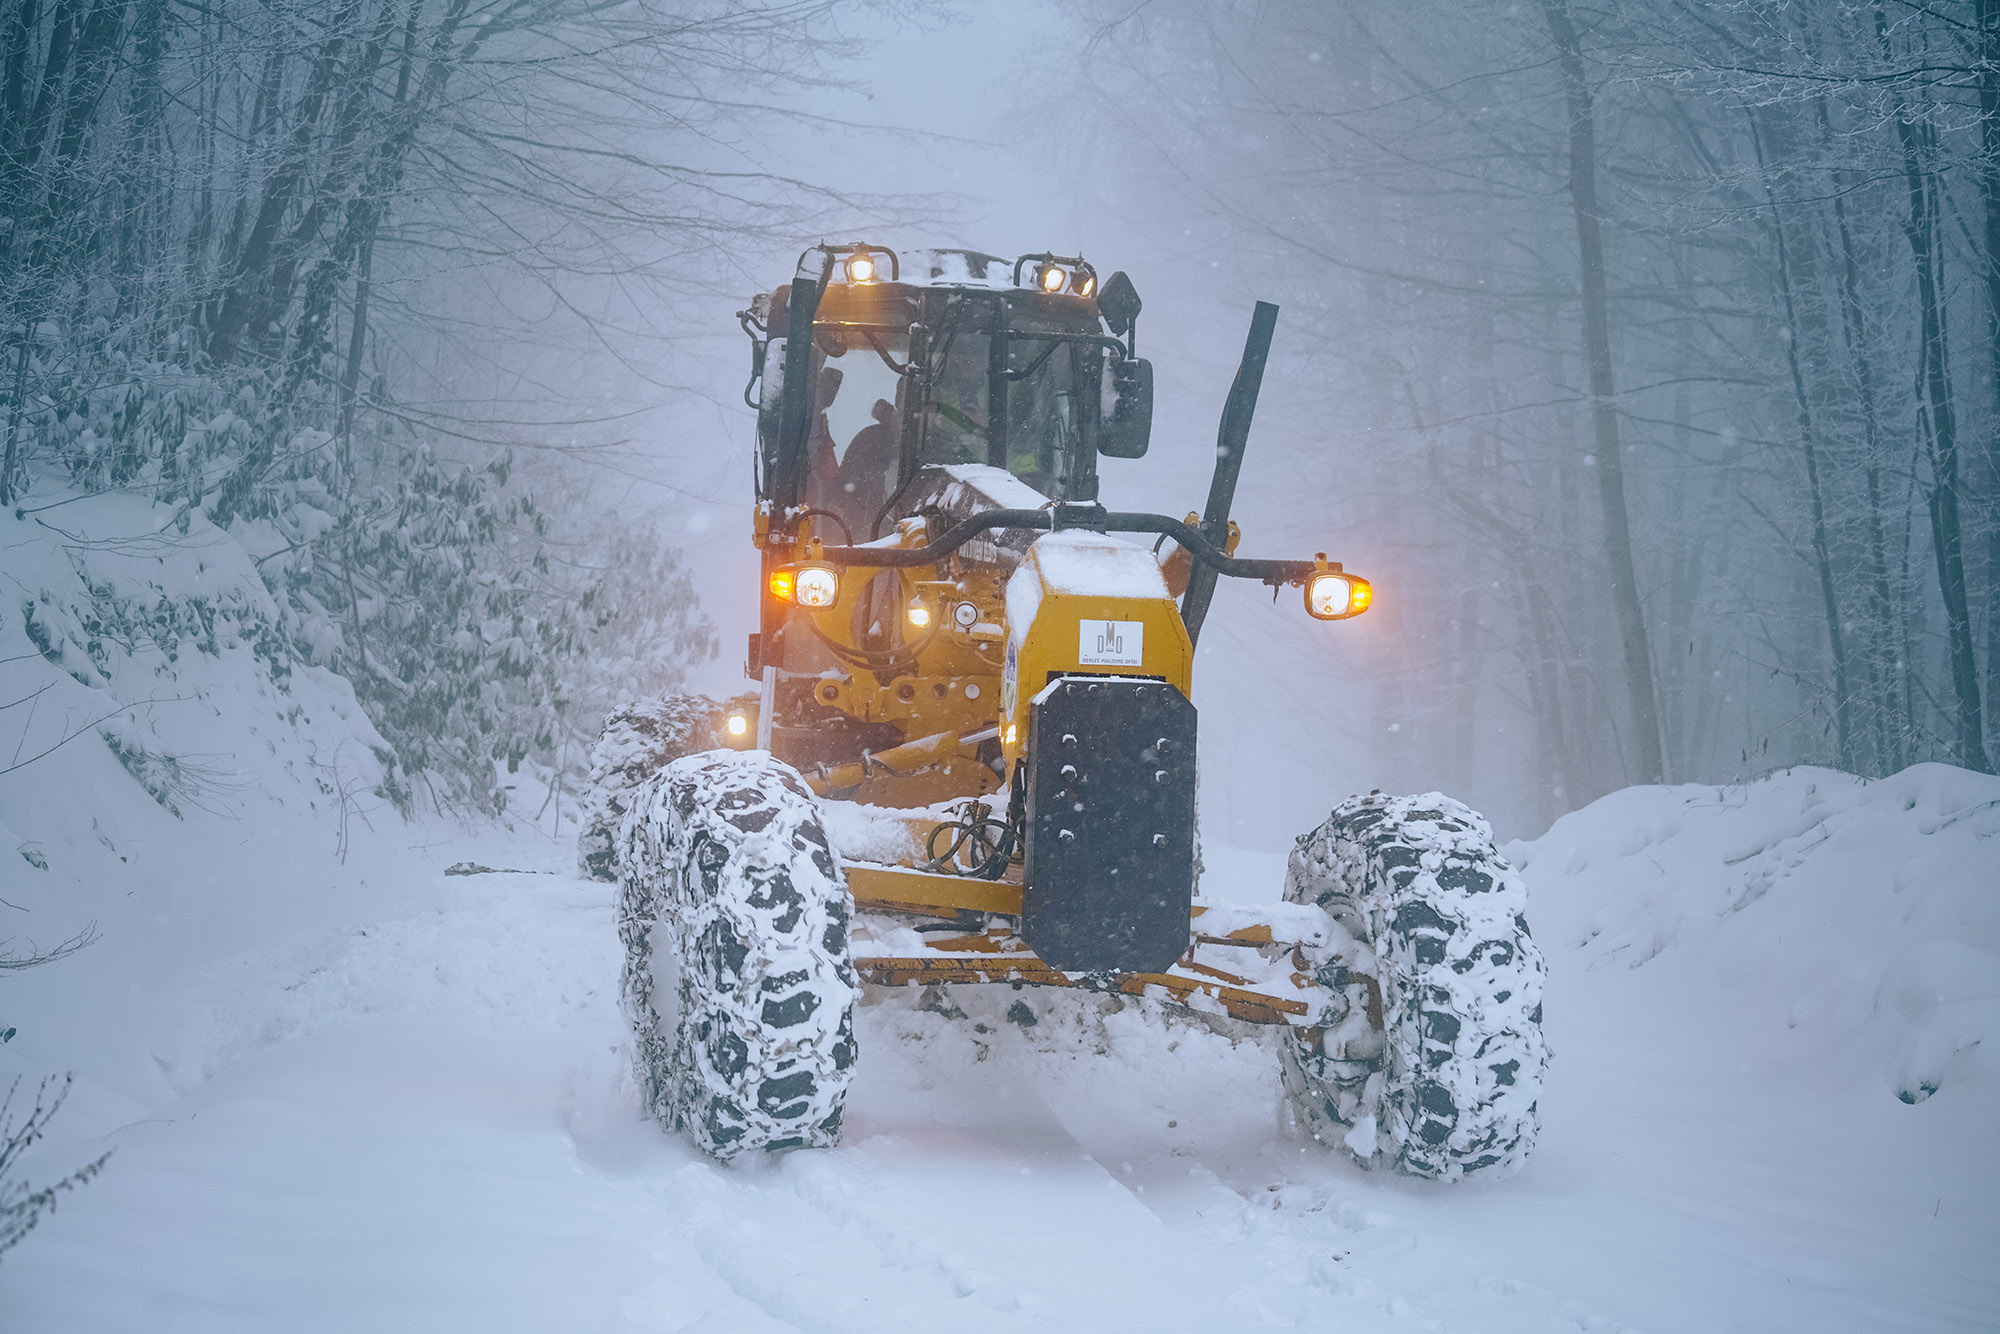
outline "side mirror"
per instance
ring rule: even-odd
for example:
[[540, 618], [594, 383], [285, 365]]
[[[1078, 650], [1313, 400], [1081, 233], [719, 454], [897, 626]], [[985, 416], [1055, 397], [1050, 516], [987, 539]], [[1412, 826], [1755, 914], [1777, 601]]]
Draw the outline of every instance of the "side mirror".
[[1100, 424], [1097, 449], [1101, 455], [1119, 458], [1140, 458], [1147, 452], [1153, 413], [1153, 370], [1149, 361], [1142, 359], [1128, 359], [1107, 365], [1103, 415]]
[[1130, 334], [1143, 305], [1129, 277], [1122, 270], [1113, 273], [1098, 295], [1098, 307], [1112, 333], [1122, 338]]

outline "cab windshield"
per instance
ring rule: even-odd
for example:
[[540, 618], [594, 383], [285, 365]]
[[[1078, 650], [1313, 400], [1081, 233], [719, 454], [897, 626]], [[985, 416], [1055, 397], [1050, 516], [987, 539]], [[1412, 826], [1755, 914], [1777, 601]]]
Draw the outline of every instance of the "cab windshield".
[[1088, 335], [1063, 335], [1027, 330], [1010, 331], [1003, 344], [1004, 358], [996, 358], [989, 329], [947, 316], [942, 326], [918, 347], [925, 366], [912, 369], [910, 329], [885, 324], [829, 321], [816, 325], [812, 364], [814, 407], [806, 454], [806, 505], [833, 517], [854, 542], [878, 537], [892, 504], [922, 466], [973, 463], [1000, 466], [1046, 497], [1064, 499], [1093, 499], [1095, 434], [1104, 354]]
[[[990, 335], [966, 332], [941, 344], [933, 361], [933, 388], [921, 425], [920, 460], [926, 463], [997, 463], [1045, 496], [1061, 497], [1083, 449], [1084, 422], [1094, 421], [1095, 403], [1084, 404], [1082, 389], [1096, 387], [1087, 365], [1097, 354], [1092, 347], [1053, 339], [1015, 335], [1008, 337], [1006, 367], [993, 364]], [[992, 429], [996, 399], [1005, 400], [1005, 421], [997, 443]]]

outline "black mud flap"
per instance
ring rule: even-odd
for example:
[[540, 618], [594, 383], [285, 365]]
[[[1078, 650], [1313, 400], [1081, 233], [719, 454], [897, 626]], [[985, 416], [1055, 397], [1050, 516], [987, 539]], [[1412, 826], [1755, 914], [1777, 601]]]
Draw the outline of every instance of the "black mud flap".
[[1049, 966], [1068, 972], [1158, 972], [1170, 966], [1188, 948], [1194, 872], [1194, 814], [1196, 771], [1196, 709], [1178, 688], [1160, 681], [1132, 678], [1064, 677], [1045, 688], [1031, 703], [1022, 937]]

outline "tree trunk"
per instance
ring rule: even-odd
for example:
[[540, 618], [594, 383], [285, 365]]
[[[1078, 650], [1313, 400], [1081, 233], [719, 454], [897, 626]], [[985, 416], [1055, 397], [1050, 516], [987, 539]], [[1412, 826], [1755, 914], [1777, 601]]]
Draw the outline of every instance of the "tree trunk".
[[27, 86], [28, 78], [27, 53], [41, 21], [38, 0], [20, 0], [0, 47], [0, 208], [11, 204], [11, 182], [23, 152], [28, 104]]
[[344, 371], [340, 382], [338, 435], [344, 486], [353, 485], [352, 436], [357, 406], [359, 381], [365, 345], [372, 272], [373, 230], [362, 243], [357, 269], [350, 321], [351, 327]]
[[1981, 165], [1979, 176], [1984, 215], [1985, 282], [1988, 301], [1988, 347], [1995, 419], [1986, 432], [1987, 478], [1987, 703], [2000, 697], [2000, 512], [2000, 445], [2000, 0], [1976, 0], [1981, 114]]
[[[1991, 771], [1984, 747], [1980, 697], [1962, 547], [1957, 425], [1950, 381], [1945, 316], [1938, 272], [1939, 259], [1934, 185], [1926, 162], [1935, 132], [1915, 121], [1898, 98], [1893, 106], [1902, 153], [1910, 210], [1904, 225], [1917, 275], [1921, 378], [1927, 412], [1920, 413], [1920, 426], [1927, 446], [1932, 476], [1927, 498], [1940, 593], [1946, 615], [1949, 666], [1956, 702], [1956, 747], [1959, 764], [1981, 772]], [[1887, 49], [1887, 22], [1879, 6], [1874, 13], [1878, 38]]]
[[125, 3], [121, 0], [101, 0], [85, 13], [77, 36], [51, 164], [48, 214], [51, 219], [66, 219], [80, 199], [84, 182], [75, 167], [95, 120], [99, 102], [116, 70], [125, 37]]
[[304, 91], [293, 112], [279, 164], [265, 180], [254, 222], [232, 267], [233, 271], [210, 332], [208, 354], [218, 364], [234, 360], [245, 332], [256, 334], [273, 313], [267, 288], [280, 239], [280, 226], [304, 183], [315, 125], [333, 85], [347, 29], [352, 20], [353, 4], [351, 0], [329, 26], [329, 36], [321, 43]]
[[[1896, 647], [1902, 614], [1892, 594], [1882, 498], [1883, 445], [1877, 404], [1874, 354], [1860, 296], [1860, 268], [1843, 198], [1851, 174], [1836, 170], [1831, 203], [1840, 250], [1841, 277], [1839, 295], [1843, 336], [1853, 368], [1862, 438], [1866, 502], [1869, 633], [1864, 659], [1869, 680], [1870, 716], [1878, 773], [1897, 772], [1907, 764], [1907, 729], [1896, 724], [1908, 692], [1903, 687], [1908, 664]], [[1834, 140], [1824, 98], [1815, 103], [1823, 148], [1831, 148]]]
[[1791, 259], [1783, 212], [1769, 182], [1761, 130], [1754, 112], [1749, 119], [1750, 133], [1770, 213], [1781, 296], [1788, 336], [1784, 340], [1787, 366], [1795, 398], [1797, 421], [1808, 488], [1811, 524], [1811, 543], [1831, 654], [1834, 686], [1834, 718], [1840, 767], [1849, 772], [1859, 772], [1853, 726], [1848, 659], [1828, 541], [1824, 497], [1818, 462], [1818, 444], [1810, 401], [1801, 369], [1799, 347], [1805, 332], [1800, 325], [1794, 296]]
[[122, 319], [137, 319], [146, 333], [142, 346], [152, 349], [153, 322], [158, 314], [157, 286], [164, 280], [159, 261], [166, 235], [172, 188], [166, 137], [166, 102], [161, 82], [169, 7], [168, 0], [140, 0], [133, 38], [133, 55], [126, 98], [126, 123], [131, 145], [128, 159], [132, 176], [130, 199], [118, 218], [116, 275]]
[[124, 3], [107, 0], [85, 7], [74, 0], [58, 10], [41, 83], [18, 148], [0, 159], [0, 204], [14, 224], [8, 231], [8, 246], [0, 252], [0, 271], [21, 257], [20, 239], [27, 238], [25, 280], [16, 284], [17, 304], [11, 315], [21, 339], [4, 453], [0, 455], [0, 504], [15, 500], [26, 463], [21, 437], [24, 402], [36, 331], [55, 288], [54, 271], [79, 246], [78, 235], [88, 225], [82, 198], [87, 181], [77, 162], [124, 43]]
[[33, 345], [31, 335], [24, 334], [18, 348], [8, 411], [7, 429], [4, 452], [0, 452], [0, 506], [12, 505], [16, 497], [15, 476], [21, 464], [20, 443], [28, 374]]
[[1565, 86], [1569, 119], [1569, 183], [1579, 244], [1583, 335], [1593, 413], [1595, 468], [1599, 483], [1608, 571], [1623, 653], [1624, 675], [1635, 741], [1631, 778], [1642, 783], [1661, 783], [1664, 773], [1654, 680], [1631, 543], [1612, 364], [1600, 210], [1596, 190], [1593, 106], [1580, 46], [1565, 0], [1543, 0], [1543, 10]]
[[1525, 609], [1526, 623], [1520, 654], [1536, 736], [1536, 768], [1540, 780], [1537, 801], [1537, 813], [1545, 824], [1574, 807], [1571, 794], [1576, 785], [1566, 777], [1576, 769], [1565, 727], [1561, 689], [1560, 646], [1539, 584], [1517, 562], [1507, 565], [1517, 593], [1516, 605]]
[[1456, 660], [1453, 665], [1453, 715], [1451, 725], [1451, 768], [1454, 784], [1462, 791], [1467, 790], [1473, 779], [1473, 766], [1476, 755], [1477, 705], [1481, 680], [1480, 671], [1479, 597], [1476, 586], [1464, 590], [1461, 597], [1457, 628]]
[[[25, 217], [29, 204], [28, 180], [38, 163], [50, 131], [76, 39], [80, 0], [58, 0], [39, 77], [33, 80], [34, 94], [31, 102], [26, 95], [30, 80], [24, 67], [11, 81], [19, 88], [9, 96], [22, 104], [0, 126], [6, 151], [0, 155], [0, 204], [15, 218]], [[19, 35], [23, 62], [34, 32], [29, 11], [24, 7]]]

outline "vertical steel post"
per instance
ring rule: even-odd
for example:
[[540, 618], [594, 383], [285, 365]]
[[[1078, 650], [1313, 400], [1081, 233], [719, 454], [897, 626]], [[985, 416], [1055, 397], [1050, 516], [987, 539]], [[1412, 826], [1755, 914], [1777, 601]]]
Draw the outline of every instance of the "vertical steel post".
[[[832, 268], [832, 256], [817, 248], [803, 254], [789, 291], [778, 434], [769, 476], [771, 540], [763, 549], [759, 572], [760, 657], [764, 659], [762, 704], [758, 723], [760, 748], [768, 750], [775, 679], [775, 659], [781, 650], [786, 608], [769, 590], [773, 566], [794, 558], [789, 542], [794, 534], [792, 511], [802, 504], [812, 429], [817, 420], [817, 385], [811, 371], [814, 319]], [[807, 262], [815, 255], [822, 261], [816, 271]]]
[[1009, 383], [1008, 307], [1003, 296], [993, 302], [993, 315], [989, 335], [989, 350], [987, 416], [987, 463], [1002, 470], [1009, 467]]
[[[1218, 431], [1215, 471], [1200, 528], [1218, 550], [1224, 547], [1227, 539], [1229, 518], [1251, 421], [1254, 415], [1278, 313], [1277, 305], [1260, 301], [1256, 303], [1240, 366], [1227, 398]], [[1197, 641], [1214, 592], [1218, 573], [1198, 562], [1191, 573], [1180, 611], [1191, 641]]]
[[778, 440], [771, 484], [775, 521], [788, 522], [786, 512], [801, 503], [811, 429], [817, 417], [816, 386], [811, 371], [814, 320], [832, 260], [829, 255], [820, 271], [810, 271], [803, 259], [790, 286]]
[[775, 686], [777, 671], [775, 665], [767, 664], [762, 667], [760, 699], [756, 739], [756, 748], [768, 754], [771, 750], [775, 707]]

